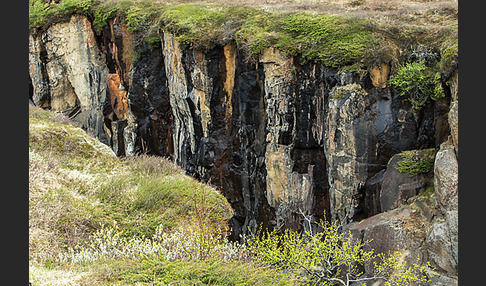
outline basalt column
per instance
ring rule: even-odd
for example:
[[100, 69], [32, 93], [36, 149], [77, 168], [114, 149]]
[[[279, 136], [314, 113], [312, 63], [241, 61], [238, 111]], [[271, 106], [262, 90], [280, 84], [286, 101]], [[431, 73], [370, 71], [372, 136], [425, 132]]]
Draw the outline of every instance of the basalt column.
[[267, 119], [267, 127], [265, 157], [266, 175], [266, 197], [268, 202], [276, 211], [276, 228], [287, 228], [300, 229], [302, 225], [303, 215], [308, 216], [315, 220], [323, 218], [324, 212], [329, 213], [329, 204], [326, 168], [326, 160], [323, 148], [323, 139], [325, 92], [326, 86], [325, 79], [325, 72], [314, 65], [307, 69], [303, 69], [294, 59], [282, 56], [276, 49], [267, 49], [260, 60], [264, 68], [265, 108]]
[[234, 216], [230, 223], [232, 228], [232, 238], [237, 239], [250, 228], [254, 231], [260, 222], [269, 227], [274, 220], [270, 208], [264, 197], [265, 179], [264, 175], [265, 171], [264, 149], [265, 139], [265, 117], [262, 86], [262, 72], [251, 64], [243, 62], [234, 43], [204, 51], [184, 49], [172, 35], [164, 33], [162, 37], [164, 58], [172, 113], [174, 119], [172, 136], [175, 161], [185, 169], [187, 173], [203, 181], [212, 184], [220, 189], [234, 208]]
[[106, 104], [105, 119], [105, 127], [108, 133], [112, 134], [112, 148], [120, 155], [150, 154], [164, 156], [170, 156], [172, 152], [172, 145], [170, 132], [172, 121], [172, 117], [161, 45], [147, 43], [140, 32], [129, 32], [128, 27], [121, 21], [119, 17], [115, 17], [101, 33], [101, 39], [107, 58], [107, 64], [110, 71], [108, 75], [109, 99]]

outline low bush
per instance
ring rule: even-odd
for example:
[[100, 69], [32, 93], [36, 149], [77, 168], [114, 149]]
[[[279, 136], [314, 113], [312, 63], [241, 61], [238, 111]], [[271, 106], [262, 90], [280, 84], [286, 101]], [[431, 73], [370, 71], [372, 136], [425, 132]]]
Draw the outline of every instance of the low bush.
[[[309, 231], [302, 233], [287, 229], [280, 233], [276, 231], [268, 232], [260, 232], [248, 240], [249, 248], [256, 256], [257, 261], [265, 265], [270, 265], [282, 271], [292, 273], [299, 277], [302, 284], [323, 285], [349, 285], [353, 283], [384, 282], [384, 285], [398, 285], [405, 286], [428, 281], [427, 271], [430, 267], [429, 263], [422, 266], [416, 263], [409, 265], [406, 261], [402, 261], [400, 252], [375, 254], [374, 250], [366, 247], [367, 243], [354, 239], [350, 232], [341, 232], [340, 227], [336, 222], [331, 223], [324, 221], [319, 221], [316, 226], [323, 231], [315, 232]], [[365, 264], [373, 264], [372, 273], [364, 273], [363, 268]]]
[[433, 170], [435, 159], [436, 150], [433, 148], [429, 149], [421, 150], [414, 150], [404, 151], [399, 154], [402, 160], [398, 162], [399, 167], [397, 167], [397, 170], [402, 173], [408, 173], [411, 177], [415, 176], [419, 174], [426, 174]]
[[415, 109], [419, 109], [423, 107], [429, 99], [435, 101], [445, 96], [444, 92], [441, 85], [441, 78], [440, 73], [435, 71], [435, 69], [426, 65], [424, 61], [418, 62], [408, 62], [400, 66], [398, 72], [389, 81], [390, 85], [398, 90], [399, 95], [407, 98]]

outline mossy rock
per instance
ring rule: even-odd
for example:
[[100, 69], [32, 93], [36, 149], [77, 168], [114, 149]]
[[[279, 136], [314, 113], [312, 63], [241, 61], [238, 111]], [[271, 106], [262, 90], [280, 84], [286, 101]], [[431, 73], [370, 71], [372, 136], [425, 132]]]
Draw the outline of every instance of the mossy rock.
[[404, 151], [399, 154], [403, 160], [398, 162], [399, 167], [397, 167], [397, 170], [402, 173], [407, 173], [411, 176], [415, 176], [419, 174], [426, 174], [433, 170], [434, 162], [437, 151], [434, 147], [429, 149], [419, 150], [414, 150]]
[[350, 84], [342, 86], [337, 86], [333, 88], [330, 92], [330, 98], [335, 99], [342, 99], [358, 94], [362, 94], [366, 95], [367, 93], [360, 84], [358, 84], [352, 83], [354, 84]]

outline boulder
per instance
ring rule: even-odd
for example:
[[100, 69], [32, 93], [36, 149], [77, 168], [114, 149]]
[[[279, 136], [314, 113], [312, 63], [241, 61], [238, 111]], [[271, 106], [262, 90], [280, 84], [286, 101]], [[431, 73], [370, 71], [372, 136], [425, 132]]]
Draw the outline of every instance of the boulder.
[[426, 149], [422, 150], [417, 150], [407, 151], [394, 155], [389, 161], [381, 182], [380, 199], [381, 210], [386, 211], [390, 210], [408, 202], [409, 199], [423, 191], [432, 185], [432, 167], [428, 173], [415, 174], [413, 168], [408, 172], [401, 169], [400, 164], [406, 160], [409, 162], [418, 162], [422, 160], [433, 160], [435, 153], [435, 149]]
[[425, 242], [426, 248], [426, 252], [430, 261], [435, 269], [449, 276], [458, 276], [458, 211], [448, 211], [445, 216], [445, 221], [439, 221], [433, 224], [428, 234]]
[[[366, 219], [358, 223], [351, 224], [345, 227], [343, 231], [349, 231], [355, 239], [367, 242], [367, 245], [377, 253], [384, 253], [396, 251], [402, 252], [405, 260], [409, 263], [415, 263], [418, 256], [420, 264], [427, 260], [424, 254], [423, 243], [427, 235], [428, 221], [419, 209], [405, 205], [393, 210], [381, 213]], [[372, 262], [364, 266], [367, 273], [372, 273]]]
[[458, 163], [454, 147], [450, 140], [441, 144], [440, 149], [437, 153], [434, 166], [434, 188], [438, 204], [442, 211], [442, 213], [452, 210], [458, 210]]

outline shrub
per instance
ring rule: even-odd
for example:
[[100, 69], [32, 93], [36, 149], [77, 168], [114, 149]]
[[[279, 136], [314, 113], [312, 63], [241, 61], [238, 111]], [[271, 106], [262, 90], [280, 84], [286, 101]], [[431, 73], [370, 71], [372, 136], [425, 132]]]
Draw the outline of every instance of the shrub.
[[164, 225], [159, 225], [151, 237], [142, 236], [138, 237], [135, 236], [127, 237], [123, 235], [123, 231], [121, 231], [115, 221], [112, 225], [100, 228], [83, 244], [78, 244], [73, 247], [69, 247], [67, 252], [63, 252], [59, 254], [57, 261], [61, 263], [78, 264], [85, 264], [107, 259], [128, 260], [139, 260], [145, 258], [159, 258], [170, 261], [180, 260], [191, 261], [204, 261], [209, 260], [230, 261], [234, 261], [248, 256], [246, 249], [238, 244], [228, 242], [220, 232], [214, 231], [209, 224], [203, 226], [196, 224], [181, 225], [175, 229], [169, 231], [162, 226]]
[[390, 85], [398, 90], [400, 96], [406, 96], [411, 103], [414, 109], [419, 109], [423, 107], [430, 98], [435, 101], [445, 96], [441, 86], [441, 78], [439, 72], [434, 72], [434, 70], [426, 65], [424, 61], [418, 62], [409, 62], [400, 66], [397, 74], [390, 79]]
[[422, 150], [413, 150], [401, 152], [400, 155], [403, 160], [399, 161], [398, 164], [397, 170], [402, 173], [409, 173], [411, 177], [420, 174], [427, 174], [433, 169], [434, 165], [436, 150], [433, 148], [430, 149]]
[[[428, 263], [422, 267], [417, 264], [408, 265], [404, 262], [400, 262], [401, 252], [396, 252], [389, 254], [375, 254], [373, 250], [365, 250], [366, 242], [355, 241], [350, 233], [339, 232], [340, 227], [336, 222], [332, 223], [321, 220], [317, 225], [323, 230], [315, 233], [310, 231], [300, 234], [292, 230], [287, 229], [280, 233], [276, 231], [268, 232], [261, 232], [248, 240], [249, 248], [256, 256], [257, 261], [265, 265], [270, 265], [286, 272], [290, 272], [302, 277], [301, 282], [316, 285], [350, 285], [350, 283], [365, 283], [369, 281], [385, 281], [385, 285], [411, 285], [416, 282], [427, 282], [426, 270], [430, 267]], [[373, 273], [366, 275], [362, 270], [362, 266], [366, 263], [373, 263]]]

